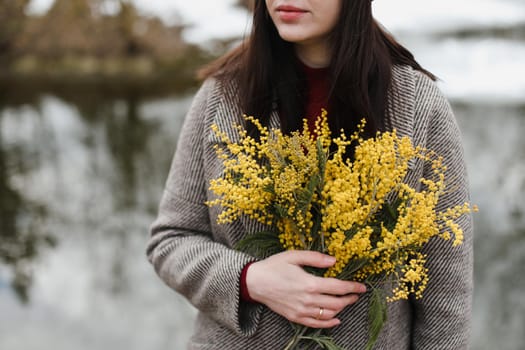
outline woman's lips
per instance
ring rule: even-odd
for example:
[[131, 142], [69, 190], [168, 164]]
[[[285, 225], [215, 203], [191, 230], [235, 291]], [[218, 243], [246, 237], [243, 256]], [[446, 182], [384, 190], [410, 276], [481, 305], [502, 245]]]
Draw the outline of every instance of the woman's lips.
[[295, 21], [302, 17], [302, 16], [308, 12], [305, 10], [291, 6], [280, 6], [276, 8], [276, 9], [280, 19], [286, 22]]

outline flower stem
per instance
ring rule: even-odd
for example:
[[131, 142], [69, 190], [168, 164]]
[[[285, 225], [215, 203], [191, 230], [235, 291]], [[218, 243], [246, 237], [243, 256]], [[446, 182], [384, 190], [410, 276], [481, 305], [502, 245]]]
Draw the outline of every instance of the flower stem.
[[308, 327], [296, 325], [296, 330], [294, 335], [290, 341], [283, 350], [293, 350], [299, 343], [303, 337], [308, 328]]

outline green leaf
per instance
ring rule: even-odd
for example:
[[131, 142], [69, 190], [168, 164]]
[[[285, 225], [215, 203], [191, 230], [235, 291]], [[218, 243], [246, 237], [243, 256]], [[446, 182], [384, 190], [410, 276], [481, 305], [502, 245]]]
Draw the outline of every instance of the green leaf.
[[320, 212], [316, 206], [312, 206], [313, 219], [312, 217], [313, 223], [310, 233], [313, 239], [312, 243], [309, 249], [310, 250], [318, 251], [326, 254], [326, 249], [324, 239], [325, 239], [324, 235], [320, 234], [320, 230], [322, 219]]
[[345, 349], [336, 344], [332, 338], [328, 336], [318, 335], [310, 335], [312, 336], [307, 336], [301, 337], [301, 339], [306, 340], [317, 343], [320, 346], [324, 349], [329, 350], [345, 350]]
[[278, 217], [282, 218], [286, 217], [288, 212], [287, 208], [283, 207], [283, 206], [276, 203], [275, 202], [274, 207], [275, 211], [278, 216]]
[[317, 149], [318, 161], [318, 165], [320, 172], [320, 174], [324, 174], [325, 168], [326, 168], [326, 164], [328, 157], [324, 150], [323, 151], [323, 147], [319, 139], [318, 138], [316, 143]]
[[365, 266], [368, 261], [368, 259], [362, 258], [359, 259], [355, 258], [356, 259], [351, 259], [345, 266], [341, 272], [337, 275], [337, 278], [343, 280], [352, 280], [354, 276], [355, 273], [364, 266]]
[[382, 290], [378, 288], [372, 288], [372, 294], [370, 303], [369, 308], [370, 337], [368, 342], [366, 346], [366, 350], [371, 350], [376, 342], [379, 335], [387, 319], [387, 307], [386, 298]]
[[321, 346], [328, 350], [345, 350], [345, 349], [339, 346], [330, 338], [328, 339], [321, 339], [319, 343], [320, 343]]
[[262, 259], [275, 254], [282, 252], [284, 250], [277, 234], [273, 232], [269, 231], [262, 231], [256, 233], [250, 234], [238, 242], [237, 243], [234, 248], [240, 251], [244, 252], [257, 258]]
[[392, 230], [396, 225], [399, 214], [399, 207], [402, 202], [403, 201], [398, 198], [391, 203], [387, 202], [383, 205], [382, 209], [375, 215], [374, 222], [375, 226], [380, 227], [382, 223], [388, 230]]
[[344, 231], [345, 236], [345, 240], [349, 240], [353, 238], [359, 231], [360, 227], [354, 224], [349, 230]]

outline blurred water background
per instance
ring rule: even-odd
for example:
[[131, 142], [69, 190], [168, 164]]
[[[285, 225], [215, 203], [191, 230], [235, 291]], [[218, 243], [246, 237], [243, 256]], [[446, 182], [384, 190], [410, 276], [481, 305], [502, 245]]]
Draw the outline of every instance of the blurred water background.
[[[192, 66], [178, 66], [158, 73], [147, 60], [131, 61], [143, 74], [135, 80], [126, 74], [114, 74], [109, 78], [95, 69], [95, 79], [89, 74], [56, 73], [47, 60], [45, 74], [37, 74], [30, 67], [41, 67], [25, 55], [12, 74], [1, 68], [0, 77], [0, 350], [67, 349], [182, 349], [191, 332], [195, 310], [181, 297], [163, 285], [147, 262], [144, 251], [148, 226], [154, 218], [181, 124], [197, 86], [191, 78]], [[375, 16], [412, 51], [421, 64], [441, 78], [440, 86], [451, 101], [463, 134], [473, 202], [479, 205], [480, 213], [475, 216], [475, 277], [473, 349], [519, 350], [525, 345], [525, 98], [525, 2], [521, 0], [463, 0], [419, 1], [413, 0], [379, 1], [374, 2]], [[171, 39], [198, 46], [198, 53], [186, 50], [186, 64], [198, 56], [197, 64], [222, 51], [230, 38], [241, 36], [250, 29], [247, 11], [226, 0], [165, 1], [135, 0], [139, 16], [157, 15], [169, 26], [184, 24]], [[53, 4], [50, 0], [28, 2], [27, 14], [42, 16]], [[118, 1], [93, 0], [104, 4], [106, 13], [119, 12]], [[148, 45], [134, 42], [141, 51]], [[37, 31], [37, 39], [47, 34]], [[125, 50], [138, 50], [128, 44]]]

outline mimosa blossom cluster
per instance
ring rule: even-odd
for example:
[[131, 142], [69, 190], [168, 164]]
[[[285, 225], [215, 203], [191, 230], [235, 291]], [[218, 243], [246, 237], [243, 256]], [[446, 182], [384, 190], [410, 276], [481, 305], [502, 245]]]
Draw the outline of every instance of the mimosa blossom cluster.
[[[463, 232], [455, 219], [478, 209], [466, 202], [440, 212], [436, 209], [441, 195], [447, 190], [443, 159], [429, 150], [413, 145], [409, 137], [399, 137], [395, 131], [379, 133], [375, 137], [364, 140], [361, 136], [364, 128], [364, 120], [359, 124], [357, 132], [347, 138], [342, 130], [337, 138], [332, 138], [327, 119], [327, 113], [323, 111], [316, 124], [314, 132], [310, 132], [305, 120], [303, 130], [284, 135], [280, 130], [264, 128], [256, 118], [246, 117], [246, 121], [255, 125], [260, 135], [257, 140], [248, 135], [244, 128], [238, 126], [239, 142], [234, 142], [215, 126], [213, 130], [227, 146], [215, 149], [224, 166], [223, 176], [211, 181], [210, 188], [218, 197], [206, 204], [222, 206], [222, 211], [218, 218], [219, 223], [231, 222], [245, 215], [270, 227], [279, 250], [316, 250], [336, 257], [335, 265], [321, 272], [324, 276], [363, 281], [373, 286], [387, 281], [393, 285], [388, 301], [408, 298], [411, 293], [417, 298], [421, 297], [430, 277], [424, 265], [426, 258], [420, 249], [433, 237], [452, 241], [453, 247], [462, 244]], [[421, 178], [417, 190], [404, 182], [411, 161], [428, 162], [433, 172], [429, 178]], [[355, 147], [352, 158], [346, 156], [350, 145]]]

